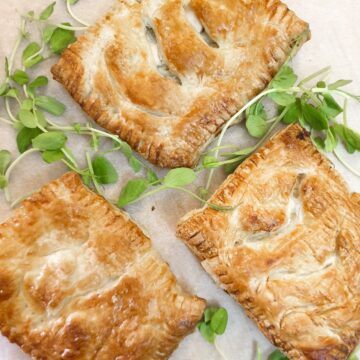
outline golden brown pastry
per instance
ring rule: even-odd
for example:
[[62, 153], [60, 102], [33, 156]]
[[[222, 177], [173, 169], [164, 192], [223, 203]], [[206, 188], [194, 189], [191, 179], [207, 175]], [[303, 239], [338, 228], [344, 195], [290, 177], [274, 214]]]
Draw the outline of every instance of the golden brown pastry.
[[34, 359], [43, 360], [73, 359], [78, 360], [148, 360], [167, 359], [183, 337], [191, 332], [201, 317], [205, 306], [205, 301], [182, 291], [168, 266], [151, 247], [150, 241], [126, 214], [114, 208], [102, 198], [85, 188], [77, 175], [69, 173], [48, 185], [25, 201], [9, 220], [0, 226], [0, 332], [17, 344]]
[[211, 202], [223, 206], [237, 207], [233, 212], [219, 212], [206, 207], [191, 213], [181, 220], [178, 226], [178, 234], [198, 257], [204, 267], [217, 283], [237, 300], [245, 309], [249, 317], [255, 321], [262, 332], [292, 360], [346, 360], [360, 339], [360, 194], [350, 194], [346, 185], [327, 159], [320, 154], [312, 144], [307, 133], [297, 124], [280, 132], [255, 154], [250, 157], [230, 176], [213, 196]]
[[118, 135], [149, 161], [164, 167], [195, 166], [201, 152], [233, 114], [251, 98], [264, 89], [286, 59], [299, 36], [307, 32], [308, 26], [278, 0], [117, 0], [115, 7], [65, 51], [59, 62], [52, 70], [55, 79], [62, 83], [87, 114], [103, 127]]

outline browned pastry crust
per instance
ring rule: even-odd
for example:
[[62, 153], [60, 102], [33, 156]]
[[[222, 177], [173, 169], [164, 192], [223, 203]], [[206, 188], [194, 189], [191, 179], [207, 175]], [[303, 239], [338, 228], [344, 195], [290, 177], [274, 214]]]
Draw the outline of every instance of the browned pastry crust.
[[[65, 51], [57, 65], [52, 68], [54, 78], [62, 83], [87, 114], [103, 127], [118, 135], [149, 161], [164, 167], [194, 166], [202, 150], [236, 111], [250, 99], [264, 89], [288, 56], [296, 39], [308, 29], [308, 25], [300, 19], [279, 0], [118, 0], [112, 10]], [[200, 28], [196, 28], [189, 20], [191, 13], [199, 22]], [[205, 31], [210, 39], [209, 44], [203, 37]]]
[[345, 360], [360, 340], [360, 194], [350, 194], [346, 185], [327, 159], [316, 150], [308, 136], [297, 124], [280, 132], [255, 154], [249, 158], [230, 176], [213, 196], [211, 202], [218, 205], [236, 207], [233, 212], [219, 212], [207, 207], [190, 213], [178, 224], [178, 234], [198, 257], [204, 267], [219, 285], [235, 298], [245, 309], [249, 317], [254, 320], [265, 335], [293, 360]]
[[48, 185], [25, 201], [9, 220], [0, 226], [0, 329], [2, 334], [17, 344], [34, 359], [43, 360], [72, 359], [85, 360], [148, 360], [167, 359], [183, 337], [191, 332], [201, 317], [205, 306], [205, 301], [183, 292], [169, 268], [152, 248], [150, 241], [126, 214], [114, 208], [102, 198], [85, 188], [77, 175], [69, 173]]

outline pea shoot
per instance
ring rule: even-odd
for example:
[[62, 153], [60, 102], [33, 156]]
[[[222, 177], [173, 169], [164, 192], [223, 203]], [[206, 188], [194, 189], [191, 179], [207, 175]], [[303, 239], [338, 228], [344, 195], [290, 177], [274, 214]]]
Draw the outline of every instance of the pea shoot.
[[228, 360], [224, 354], [216, 342], [217, 336], [220, 336], [224, 334], [227, 327], [228, 321], [228, 314], [226, 309], [222, 307], [207, 307], [204, 312], [203, 319], [198, 323], [197, 327], [200, 333], [205, 340], [211, 344], [213, 344], [216, 350], [219, 354], [223, 360]]

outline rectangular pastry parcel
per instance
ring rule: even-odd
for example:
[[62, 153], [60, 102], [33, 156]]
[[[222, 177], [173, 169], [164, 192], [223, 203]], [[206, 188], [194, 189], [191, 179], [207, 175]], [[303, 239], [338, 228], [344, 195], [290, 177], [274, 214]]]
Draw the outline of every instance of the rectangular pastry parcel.
[[312, 144], [308, 134], [299, 125], [294, 125], [277, 134], [255, 154], [248, 158], [220, 187], [210, 201], [216, 205], [234, 207], [234, 211], [220, 212], [207, 207], [192, 212], [179, 222], [178, 234], [198, 257], [204, 267], [217, 283], [242, 305], [250, 318], [255, 321], [262, 332], [292, 360], [346, 360], [360, 340], [360, 195], [349, 192], [345, 183], [326, 158], [320, 154]]
[[279, 0], [141, 0], [116, 0], [115, 7], [101, 19], [64, 52], [59, 62], [52, 70], [55, 79], [62, 83], [87, 114], [103, 127], [118, 135], [144, 157], [155, 164], [165, 167], [194, 166], [203, 150], [233, 114], [253, 97], [265, 88], [287, 58], [294, 44], [301, 38], [303, 43], [308, 37], [308, 25], [300, 19]]
[[205, 305], [205, 301], [182, 291], [168, 266], [151, 247], [150, 241], [137, 226], [122, 212], [114, 208], [102, 198], [88, 190], [77, 175], [70, 173], [48, 185], [25, 201], [14, 213], [12, 217], [0, 226], [0, 332], [12, 342], [17, 344], [35, 360], [62, 360], [66, 359], [83, 360], [113, 360], [117, 359], [146, 360], [167, 359], [183, 337], [190, 333], [201, 318]]

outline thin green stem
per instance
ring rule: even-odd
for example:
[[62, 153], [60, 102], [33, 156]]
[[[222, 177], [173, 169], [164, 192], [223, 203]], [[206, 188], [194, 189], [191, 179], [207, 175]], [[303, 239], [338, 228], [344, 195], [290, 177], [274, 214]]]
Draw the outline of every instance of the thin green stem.
[[13, 125], [13, 122], [4, 118], [0, 117], [0, 121], [4, 123], [9, 125]]
[[[19, 163], [22, 160], [29, 155], [36, 152], [39, 152], [39, 150], [33, 148], [26, 151], [16, 158], [10, 165], [7, 170], [5, 174], [5, 178], [8, 184], [9, 184], [10, 177], [12, 172]], [[5, 198], [8, 203], [9, 201], [10, 203], [11, 199], [10, 193], [8, 188], [7, 186], [4, 190]]]
[[100, 194], [102, 194], [102, 191], [99, 184], [96, 179], [96, 178], [92, 165], [92, 163], [90, 155], [87, 151], [86, 154], [86, 158], [87, 162], [91, 177], [97, 192]]
[[67, 0], [66, 2], [67, 6], [67, 10], [70, 15], [74, 20], [83, 25], [87, 27], [89, 27], [89, 24], [82, 20], [77, 17], [73, 12], [71, 7], [70, 0]]
[[347, 127], [348, 122], [347, 121], [348, 105], [348, 99], [346, 99], [344, 100], [343, 113], [343, 122], [346, 127]]
[[352, 173], [357, 176], [360, 177], [360, 171], [359, 171], [355, 169], [346, 161], [344, 159], [337, 151], [336, 148], [333, 152], [336, 157], [342, 164], [345, 167]]
[[147, 192], [135, 200], [129, 203], [128, 205], [136, 203], [140, 201], [157, 193], [164, 190], [169, 189], [165, 186], [163, 185], [158, 187], [153, 190]]
[[298, 86], [301, 87], [311, 81], [321, 76], [321, 75], [325, 75], [324, 76], [331, 72], [331, 66], [328, 66], [308, 76], [301, 81], [299, 82]]
[[228, 360], [227, 358], [219, 346], [217, 342], [217, 341], [216, 337], [214, 341], [214, 346], [216, 350], [223, 360]]

